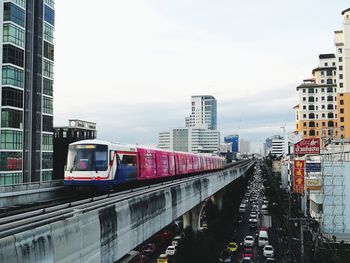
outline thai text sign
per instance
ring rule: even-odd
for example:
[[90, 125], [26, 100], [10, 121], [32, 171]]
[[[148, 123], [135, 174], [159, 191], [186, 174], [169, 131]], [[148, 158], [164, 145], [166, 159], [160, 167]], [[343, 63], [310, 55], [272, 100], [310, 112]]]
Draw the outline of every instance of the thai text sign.
[[304, 183], [305, 165], [305, 161], [303, 160], [294, 160], [294, 192], [299, 193], [303, 193], [304, 191]]
[[311, 179], [307, 178], [305, 181], [305, 186], [307, 190], [321, 190], [322, 184], [322, 180], [320, 179]]
[[321, 163], [313, 162], [307, 162], [306, 165], [306, 169], [305, 169], [307, 173], [312, 172], [321, 172]]
[[294, 154], [296, 155], [315, 154], [319, 154], [320, 152], [320, 139], [318, 138], [313, 138], [311, 139], [305, 139], [295, 144], [294, 145]]

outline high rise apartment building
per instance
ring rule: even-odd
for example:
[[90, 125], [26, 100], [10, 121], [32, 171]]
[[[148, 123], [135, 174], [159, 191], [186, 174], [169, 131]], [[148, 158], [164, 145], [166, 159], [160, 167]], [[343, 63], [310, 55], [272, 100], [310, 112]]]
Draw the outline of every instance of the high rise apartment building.
[[337, 86], [336, 83], [336, 60], [334, 54], [321, 54], [319, 57], [319, 66], [312, 70], [313, 78], [307, 79], [300, 85], [296, 88], [299, 96], [299, 104], [294, 108], [296, 113], [296, 130], [303, 135], [303, 138], [315, 137], [322, 138], [322, 133], [328, 136], [337, 129], [337, 124], [336, 120], [337, 116], [336, 91]]
[[296, 115], [296, 131], [302, 134], [304, 138], [312, 137], [325, 138], [329, 137], [350, 139], [350, 8], [342, 11], [343, 19], [342, 29], [335, 32], [334, 45], [335, 43], [335, 54], [324, 54], [320, 55], [319, 67], [313, 70], [313, 78], [305, 80], [297, 89], [299, 96], [299, 104], [294, 107]]
[[2, 36], [0, 40], [2, 48], [0, 53], [1, 63], [1, 94], [0, 151], [0, 185], [13, 184], [25, 182], [44, 181], [51, 180], [53, 171], [52, 167], [53, 149], [53, 78], [54, 56], [54, 29], [55, 13], [53, 0], [6, 0], [1, 2], [0, 19], [1, 23], [0, 32]]
[[350, 7], [341, 13], [343, 16], [343, 23], [342, 30], [335, 31], [335, 50], [337, 66], [337, 73], [336, 77], [337, 81], [337, 101], [338, 119], [338, 123], [340, 128], [340, 132], [346, 139], [350, 139]]
[[216, 99], [212, 96], [204, 95], [197, 96], [191, 96], [191, 113], [189, 117], [186, 117], [185, 121], [186, 127], [196, 127], [205, 128], [213, 130], [217, 130], [217, 103]]

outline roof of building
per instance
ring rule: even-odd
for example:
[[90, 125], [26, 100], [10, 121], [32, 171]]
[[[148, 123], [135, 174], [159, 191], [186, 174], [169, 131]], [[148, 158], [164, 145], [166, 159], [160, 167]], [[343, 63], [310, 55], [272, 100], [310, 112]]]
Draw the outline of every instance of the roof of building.
[[312, 70], [312, 74], [314, 74], [315, 71], [330, 70], [336, 70], [336, 67], [332, 66], [334, 67], [319, 67], [315, 68]]
[[341, 12], [343, 13], [340, 14], [344, 15], [346, 12], [350, 11], [350, 8], [347, 9]]
[[303, 83], [295, 88], [297, 89], [297, 90], [301, 88], [320, 88], [335, 87], [338, 85], [334, 83], [332, 84], [324, 84], [308, 83]]
[[327, 54], [321, 54], [319, 55], [319, 59], [320, 59], [335, 58], [335, 54], [331, 53]]

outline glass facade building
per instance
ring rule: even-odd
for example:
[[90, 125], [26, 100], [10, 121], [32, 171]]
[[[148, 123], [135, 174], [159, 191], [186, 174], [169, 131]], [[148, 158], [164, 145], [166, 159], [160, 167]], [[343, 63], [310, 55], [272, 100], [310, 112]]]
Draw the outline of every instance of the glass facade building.
[[3, 0], [0, 14], [1, 24], [1, 40], [2, 52], [0, 52], [1, 63], [1, 85], [0, 144], [0, 185], [4, 185], [51, 180], [53, 172], [52, 162], [53, 156], [53, 91], [54, 43], [54, 31], [55, 13], [53, 0]]

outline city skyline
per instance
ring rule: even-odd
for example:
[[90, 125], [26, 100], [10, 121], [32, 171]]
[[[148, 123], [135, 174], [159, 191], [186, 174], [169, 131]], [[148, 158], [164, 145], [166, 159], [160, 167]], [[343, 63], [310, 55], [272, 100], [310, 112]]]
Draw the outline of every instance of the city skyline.
[[[282, 133], [281, 124], [286, 125], [286, 132], [292, 131], [294, 126], [293, 106], [297, 104], [295, 88], [317, 62], [318, 53], [333, 53], [333, 31], [338, 29], [342, 19], [340, 12], [348, 7], [345, 1], [330, 3], [311, 1], [307, 3], [296, 1], [281, 4], [277, 1], [242, 3], [226, 1], [220, 4], [212, 4], [208, 1], [182, 1], [170, 4], [159, 1], [152, 1], [146, 4], [139, 1], [114, 3], [107, 1], [100, 2], [111, 7], [100, 14], [90, 2], [82, 1], [69, 2], [64, 0], [56, 3], [56, 62], [55, 74], [55, 125], [61, 125], [71, 118], [79, 118], [97, 122], [100, 139], [156, 145], [158, 132], [164, 128], [183, 126], [183, 116], [188, 114], [187, 106], [191, 96], [198, 94], [211, 94], [218, 99], [218, 127], [223, 137], [233, 132], [255, 144], [263, 142], [266, 137]], [[101, 52], [99, 48], [100, 38], [93, 38], [91, 31], [107, 37]], [[93, 15], [105, 22], [103, 27], [97, 26], [94, 20], [88, 19]], [[86, 11], [76, 20], [75, 15], [82, 3]], [[296, 15], [286, 17], [285, 10]]]

